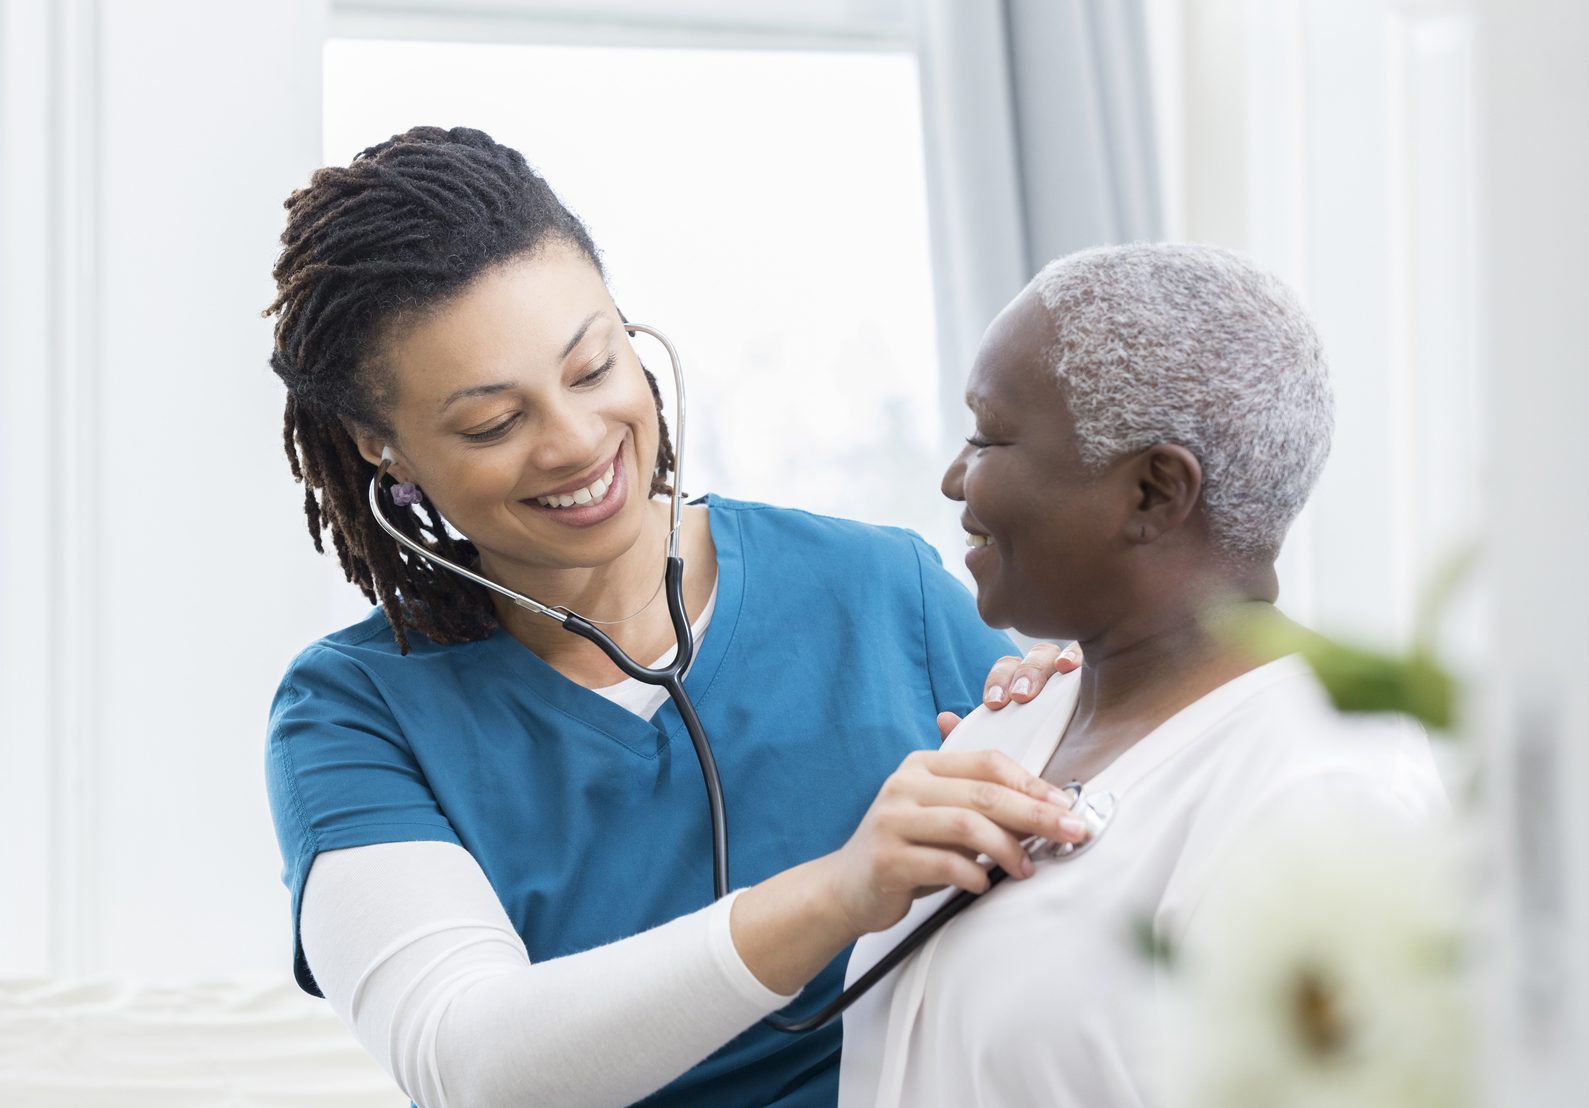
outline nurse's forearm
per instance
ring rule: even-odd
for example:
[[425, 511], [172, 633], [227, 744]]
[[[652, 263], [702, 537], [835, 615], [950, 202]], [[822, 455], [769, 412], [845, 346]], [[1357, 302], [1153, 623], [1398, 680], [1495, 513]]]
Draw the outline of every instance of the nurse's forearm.
[[543, 1103], [566, 1108], [632, 1103], [662, 1087], [792, 998], [759, 985], [732, 945], [732, 902], [722, 902], [601, 947], [533, 964], [483, 871], [464, 849], [449, 843], [401, 842], [324, 852], [313, 863], [303, 898], [301, 929], [304, 953], [333, 1009], [410, 1096], [427, 1108], [483, 1108]]
[[906, 915], [914, 899], [927, 889], [952, 885], [979, 895], [989, 888], [989, 871], [975, 859], [982, 854], [1018, 881], [1034, 872], [1021, 840], [1038, 835], [1052, 842], [1080, 842], [1087, 836], [1086, 824], [1070, 815], [1070, 797], [1003, 754], [992, 750], [913, 752], [884, 784], [853, 835], [840, 850], [784, 872], [742, 892], [731, 908], [731, 939], [746, 968], [766, 989], [789, 995], [809, 982], [831, 959], [864, 933], [886, 929]]
[[849, 922], [833, 897], [827, 871], [832, 862], [829, 856], [794, 867], [741, 892], [732, 906], [730, 922], [734, 945], [742, 961], [762, 985], [778, 994], [796, 993], [862, 933]]

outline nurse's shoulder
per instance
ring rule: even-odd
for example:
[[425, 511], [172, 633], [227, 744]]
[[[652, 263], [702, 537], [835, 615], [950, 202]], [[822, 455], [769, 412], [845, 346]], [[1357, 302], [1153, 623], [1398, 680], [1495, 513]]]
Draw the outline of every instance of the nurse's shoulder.
[[440, 645], [411, 626], [408, 631], [408, 652], [404, 654], [381, 607], [375, 607], [359, 621], [325, 635], [304, 647], [288, 664], [276, 690], [271, 708], [270, 734], [277, 735], [284, 715], [302, 716], [306, 710], [305, 700], [315, 700], [325, 709], [337, 705], [376, 719], [394, 722], [402, 713], [401, 705], [429, 690], [453, 686], [461, 669], [466, 670], [485, 641]]
[[323, 636], [304, 647], [291, 661], [287, 672], [328, 663], [330, 656], [364, 665], [383, 667], [421, 660], [454, 660], [459, 651], [477, 645], [471, 642], [448, 644], [437, 643], [416, 628], [408, 627], [408, 653], [403, 654], [382, 607], [374, 606], [364, 617], [353, 623]]
[[916, 576], [918, 557], [923, 555], [940, 565], [937, 553], [916, 533], [906, 528], [876, 524], [799, 509], [714, 496], [705, 498], [710, 507], [736, 528], [748, 554], [777, 562], [799, 563], [812, 572], [828, 571], [849, 572], [862, 567], [877, 571], [894, 570]]

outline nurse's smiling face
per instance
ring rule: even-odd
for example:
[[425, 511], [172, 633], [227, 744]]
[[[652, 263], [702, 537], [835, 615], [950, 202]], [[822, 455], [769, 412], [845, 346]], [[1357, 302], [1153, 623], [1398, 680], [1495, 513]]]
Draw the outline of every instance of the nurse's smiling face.
[[[379, 364], [397, 479], [420, 484], [428, 501], [477, 546], [485, 573], [503, 582], [552, 571], [607, 566], [633, 547], [643, 529], [660, 434], [654, 398], [599, 271], [580, 251], [554, 238], [532, 253], [485, 272], [453, 300], [387, 329]], [[358, 431], [359, 450], [377, 463], [385, 438]]]
[[1124, 533], [1133, 508], [1132, 483], [1123, 471], [1131, 459], [1095, 471], [1082, 464], [1063, 391], [1044, 364], [1052, 324], [1034, 289], [1029, 287], [1001, 313], [986, 333], [967, 385], [966, 400], [975, 420], [974, 431], [943, 477], [942, 490], [950, 499], [964, 502], [962, 523], [974, 542], [988, 541], [967, 551], [966, 562], [978, 586], [978, 612], [991, 626], [1015, 628], [1030, 635], [1085, 640], [1104, 626], [1118, 605], [1120, 560], [1130, 549]]

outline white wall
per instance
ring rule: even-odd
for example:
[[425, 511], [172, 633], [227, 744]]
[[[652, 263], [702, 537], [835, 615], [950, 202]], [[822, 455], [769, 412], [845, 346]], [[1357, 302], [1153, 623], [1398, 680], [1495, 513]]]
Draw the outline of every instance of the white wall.
[[272, 417], [282, 394], [268, 370], [270, 275], [283, 199], [319, 161], [319, 51], [325, 17], [320, 0], [225, 6], [187, 0], [132, 4], [77, 0], [44, 5], [8, 0], [0, 10], [3, 203], [8, 241], [0, 290], [4, 485], [8, 522], [0, 568], [2, 741], [0, 975], [97, 973], [192, 976], [285, 965], [288, 931], [262, 784], [263, 730], [269, 697], [289, 654], [335, 618], [329, 570], [308, 550]]
[[52, 759], [44, 737], [52, 721], [45, 658], [51, 649], [48, 580], [59, 526], [52, 510], [58, 479], [43, 453], [55, 434], [48, 417], [57, 405], [58, 379], [46, 370], [55, 360], [48, 307], [53, 301], [53, 246], [44, 215], [60, 195], [52, 154], [65, 154], [50, 142], [51, 119], [42, 106], [50, 102], [52, 72], [44, 58], [49, 22], [42, 6], [19, 0], [6, 0], [0, 8], [0, 138], [5, 156], [0, 159], [0, 227], [4, 227], [4, 245], [0, 252], [0, 478], [8, 488], [5, 530], [0, 533], [0, 767], [0, 834], [10, 846], [0, 852], [0, 887], [9, 891], [0, 906], [0, 957], [17, 969], [40, 970], [49, 963], [49, 918], [31, 906], [48, 902], [51, 888], [47, 850]]

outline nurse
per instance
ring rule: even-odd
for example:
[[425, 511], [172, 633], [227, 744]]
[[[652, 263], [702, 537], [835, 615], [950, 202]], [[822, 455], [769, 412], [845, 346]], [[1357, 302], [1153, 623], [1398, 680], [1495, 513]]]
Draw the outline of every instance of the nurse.
[[[1159, 944], [1179, 946], [1217, 864], [1270, 816], [1309, 806], [1342, 820], [1366, 816], [1415, 825], [1444, 812], [1444, 795], [1423, 733], [1397, 717], [1342, 719], [1300, 658], [1262, 663], [1208, 628], [1211, 614], [1275, 613], [1277, 552], [1329, 453], [1333, 404], [1323, 354], [1311, 323], [1290, 291], [1243, 258], [1215, 247], [1161, 244], [1094, 249], [1050, 263], [989, 327], [965, 390], [977, 431], [942, 479], [969, 532], [986, 540], [967, 555], [985, 620], [1036, 635], [1076, 637], [1086, 650], [1087, 668], [1051, 681], [1038, 699], [992, 718], [980, 712], [951, 734], [944, 750], [1002, 752], [1054, 784], [1076, 780], [1115, 801], [1109, 830], [1071, 861], [1039, 861], [1036, 877], [1002, 885], [954, 920], [846, 1015], [841, 1106], [1135, 1108], [1155, 1102], [1155, 979], [1137, 935], [1146, 924]], [[848, 972], [858, 976], [935, 904], [937, 896], [917, 903], [904, 923], [858, 942]]]
[[416, 540], [508, 587], [599, 621], [632, 658], [666, 658], [675, 643], [659, 587], [671, 460], [655, 384], [632, 351], [588, 233], [517, 153], [470, 129], [418, 128], [365, 151], [350, 166], [321, 169], [291, 198], [276, 279], [274, 369], [288, 387], [284, 439], [317, 549], [326, 530], [345, 573], [379, 609], [304, 649], [284, 675], [269, 720], [267, 784], [292, 903], [297, 981], [322, 996], [404, 1090], [426, 1108], [511, 1104], [831, 1105], [836, 1097], [838, 1026], [800, 1038], [779, 1034], [758, 1020], [792, 1002], [794, 1015], [819, 1008], [839, 987], [840, 955], [865, 929], [893, 923], [928, 886], [983, 887], [979, 852], [1021, 869], [1020, 836], [1080, 837], [1063, 796], [1006, 757], [941, 754], [931, 719], [1013, 690], [1027, 700], [1057, 664], [1053, 647], [1019, 662], [924, 543], [910, 533], [709, 496], [684, 514], [685, 599], [700, 647], [686, 682], [714, 744], [728, 804], [734, 895], [710, 905], [710, 839], [703, 783], [678, 715], [659, 690], [626, 680], [593, 645], [401, 550], [372, 520], [363, 499], [383, 453], [392, 456], [389, 515]]

